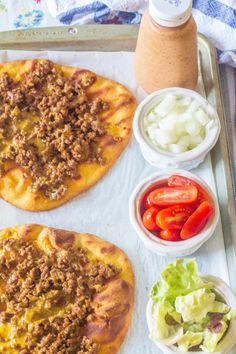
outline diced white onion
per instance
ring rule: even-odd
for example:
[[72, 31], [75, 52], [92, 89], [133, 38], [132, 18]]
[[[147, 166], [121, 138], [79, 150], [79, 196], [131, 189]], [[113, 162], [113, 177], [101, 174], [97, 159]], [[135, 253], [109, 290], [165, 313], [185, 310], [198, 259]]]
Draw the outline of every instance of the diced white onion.
[[186, 132], [190, 134], [192, 136], [194, 136], [200, 134], [201, 128], [201, 126], [197, 121], [193, 120], [192, 121], [188, 121], [186, 124]]
[[181, 98], [178, 100], [178, 105], [181, 106], [189, 106], [192, 100], [192, 98], [188, 96]]
[[204, 126], [210, 121], [209, 117], [202, 109], [198, 109], [196, 113], [195, 112], [195, 116], [198, 122], [203, 126]]
[[147, 135], [155, 146], [175, 154], [179, 154], [192, 149], [199, 145], [204, 139], [208, 130], [212, 127], [213, 121], [210, 114], [210, 108], [204, 109], [208, 107], [201, 106], [198, 101], [187, 96], [185, 97], [179, 97], [168, 93], [163, 99], [163, 100], [149, 111], [144, 118], [144, 128]]
[[151, 140], [155, 140], [156, 132], [157, 128], [153, 125], [149, 125], [147, 128], [147, 132]]
[[179, 138], [186, 134], [186, 124], [179, 121], [177, 125], [176, 123], [175, 132], [176, 134]]
[[161, 130], [174, 130], [175, 126], [178, 121], [178, 115], [174, 113], [170, 114], [159, 122], [159, 126]]
[[191, 149], [199, 145], [203, 140], [203, 138], [199, 135], [195, 135], [197, 136], [193, 136], [192, 135], [190, 144], [189, 146]]
[[192, 114], [191, 114], [186, 111], [180, 115], [179, 118], [179, 122], [185, 123], [189, 121], [192, 121], [193, 117], [192, 119]]
[[166, 116], [174, 107], [176, 103], [176, 96], [172, 95], [173, 94], [169, 94], [165, 96], [165, 97], [154, 110], [154, 112], [162, 117]]
[[192, 100], [191, 104], [189, 105], [187, 111], [189, 112], [187, 113], [193, 114], [195, 113], [200, 106], [200, 105], [197, 100]]
[[155, 141], [162, 146], [163, 145], [167, 145], [171, 143], [172, 143], [172, 137], [166, 132], [160, 129], [157, 129], [156, 132]]
[[157, 114], [156, 114], [152, 111], [145, 117], [147, 117], [146, 120], [150, 123], [156, 122], [158, 121], [158, 117]]
[[191, 144], [191, 139], [190, 135], [186, 135], [182, 136], [178, 141], [177, 143], [180, 147], [181, 146], [185, 148], [188, 148]]

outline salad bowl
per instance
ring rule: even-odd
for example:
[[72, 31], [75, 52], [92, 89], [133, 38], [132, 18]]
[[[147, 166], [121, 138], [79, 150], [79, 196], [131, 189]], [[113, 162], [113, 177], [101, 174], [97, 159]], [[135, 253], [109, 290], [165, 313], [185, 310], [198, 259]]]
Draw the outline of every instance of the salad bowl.
[[[163, 340], [159, 340], [151, 338], [157, 346], [161, 349], [164, 354], [186, 353], [197, 354], [201, 353], [205, 354], [210, 352], [214, 354], [229, 354], [230, 350], [236, 345], [236, 327], [235, 310], [233, 310], [234, 314], [229, 321], [228, 327], [225, 333], [222, 338], [217, 345], [214, 351], [208, 350], [202, 350], [199, 348], [194, 351], [191, 350], [187, 351], [180, 350], [176, 345], [170, 344], [171, 340]], [[204, 275], [199, 272], [199, 276], [205, 283], [212, 284], [214, 290], [218, 297], [217, 299], [221, 299], [231, 309], [236, 309], [236, 296], [228, 285], [221, 279], [215, 276], [209, 275]], [[151, 298], [148, 302], [146, 310], [146, 316], [148, 328], [150, 333], [152, 332], [153, 320], [153, 310], [154, 302]], [[181, 336], [180, 334], [179, 338], [180, 340]]]

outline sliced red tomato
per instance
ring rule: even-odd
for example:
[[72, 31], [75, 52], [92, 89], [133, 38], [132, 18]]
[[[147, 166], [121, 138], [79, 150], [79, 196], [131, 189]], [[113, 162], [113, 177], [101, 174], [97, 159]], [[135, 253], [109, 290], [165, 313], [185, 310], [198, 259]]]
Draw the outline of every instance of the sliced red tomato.
[[146, 193], [143, 198], [142, 203], [144, 208], [147, 209], [151, 207], [152, 205], [149, 199], [149, 193]]
[[162, 210], [157, 213], [156, 218], [156, 223], [160, 228], [164, 230], [167, 229], [182, 229], [183, 226], [187, 220], [192, 214], [195, 210], [193, 208], [187, 205], [176, 205]]
[[202, 187], [196, 182], [188, 178], [183, 176], [173, 175], [168, 178], [168, 186], [173, 187], [177, 187], [193, 185], [193, 186], [197, 187], [198, 191], [198, 195], [196, 201], [191, 204], [195, 209], [204, 201], [206, 201], [210, 202], [211, 200], [210, 196], [209, 195], [205, 190], [203, 187]]
[[195, 182], [192, 180], [186, 177], [177, 175], [173, 175], [168, 178], [168, 186], [173, 187], [178, 187], [192, 185], [194, 184], [195, 186]]
[[214, 210], [214, 207], [209, 202], [205, 201], [200, 204], [200, 205], [194, 212], [187, 220], [185, 224], [184, 224], [180, 234], [181, 239], [188, 239], [196, 235], [203, 229], [206, 224], [207, 221], [212, 214]]
[[180, 232], [179, 230], [171, 229], [164, 229], [166, 230], [161, 230], [160, 233], [160, 237], [165, 240], [170, 241], [177, 241], [181, 240], [180, 236]]
[[187, 186], [175, 187], [164, 187], [158, 188], [153, 191], [149, 194], [149, 198], [150, 202], [154, 205], [163, 206], [170, 206], [178, 204], [188, 204], [192, 203], [196, 200], [198, 195], [198, 191], [196, 187], [191, 185]]
[[206, 201], [210, 202], [211, 200], [211, 199], [207, 192], [205, 192], [205, 191], [202, 187], [198, 186], [197, 189], [198, 187], [198, 195], [196, 201], [191, 204], [194, 209], [197, 209], [200, 205], [202, 202]]
[[145, 211], [142, 218], [143, 224], [147, 230], [148, 229], [150, 231], [157, 231], [159, 229], [156, 223], [156, 216], [159, 211], [159, 209], [155, 207], [151, 207]]

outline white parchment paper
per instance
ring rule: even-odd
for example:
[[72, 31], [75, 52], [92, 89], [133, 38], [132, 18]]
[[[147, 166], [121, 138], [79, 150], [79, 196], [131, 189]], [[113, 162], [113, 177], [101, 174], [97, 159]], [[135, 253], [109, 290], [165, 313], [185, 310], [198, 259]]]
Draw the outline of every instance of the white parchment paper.
[[[22, 223], [38, 223], [65, 229], [93, 233], [117, 245], [127, 253], [132, 263], [136, 279], [135, 302], [132, 324], [127, 337], [121, 349], [120, 354], [161, 354], [157, 347], [148, 339], [148, 333], [145, 316], [145, 310], [148, 299], [148, 292], [151, 286], [157, 279], [161, 270], [173, 259], [157, 256], [146, 249], [141, 242], [129, 223], [128, 210], [128, 199], [133, 189], [141, 179], [155, 172], [155, 168], [150, 166], [142, 157], [138, 145], [133, 138], [125, 151], [115, 165], [102, 180], [98, 182], [96, 186], [59, 208], [48, 212], [33, 213], [20, 210], [0, 199], [0, 228]], [[133, 53], [64, 52], [33, 52], [1, 51], [0, 56], [0, 61], [5, 62], [18, 59], [47, 58], [61, 64], [76, 66], [89, 69], [125, 84], [134, 94], [138, 100], [144, 98], [144, 93], [136, 85], [133, 72]], [[222, 230], [220, 223], [214, 235], [195, 255], [201, 272], [216, 275], [228, 282], [228, 275]], [[214, 189], [214, 177], [212, 171], [210, 155], [204, 163], [193, 172], [200, 176]]]

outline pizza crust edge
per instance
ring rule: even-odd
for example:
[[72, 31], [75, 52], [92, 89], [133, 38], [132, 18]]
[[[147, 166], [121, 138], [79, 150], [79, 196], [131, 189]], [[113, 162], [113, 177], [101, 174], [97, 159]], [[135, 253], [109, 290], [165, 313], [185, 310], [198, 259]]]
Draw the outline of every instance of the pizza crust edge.
[[129, 260], [126, 254], [119, 248], [111, 243], [91, 234], [85, 234], [48, 227], [36, 224], [24, 224], [5, 229], [0, 231], [0, 240], [7, 237], [11, 237], [12, 234], [17, 233], [17, 238], [21, 238], [28, 241], [35, 240], [39, 243], [41, 249], [50, 254], [55, 249], [59, 251], [68, 249], [72, 247], [78, 248], [79, 247], [85, 248], [89, 254], [95, 255], [96, 259], [106, 263], [110, 263], [122, 270], [117, 279], [111, 280], [105, 290], [95, 296], [94, 302], [98, 305], [99, 311], [105, 317], [111, 314], [109, 321], [101, 319], [87, 326], [84, 330], [84, 334], [101, 345], [98, 354], [113, 354], [117, 353], [123, 342], [127, 334], [131, 322], [134, 303], [134, 274]]

